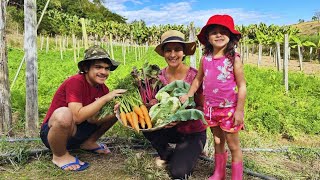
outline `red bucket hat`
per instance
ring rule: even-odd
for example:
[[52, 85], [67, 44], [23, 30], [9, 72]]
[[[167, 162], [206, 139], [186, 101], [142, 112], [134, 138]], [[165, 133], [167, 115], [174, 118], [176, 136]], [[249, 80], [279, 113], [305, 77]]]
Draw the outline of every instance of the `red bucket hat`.
[[210, 17], [206, 24], [201, 30], [200, 32], [197, 36], [201, 44], [205, 45], [207, 39], [205, 34], [207, 29], [210, 25], [220, 25], [225, 27], [229, 29], [231, 33], [235, 35], [238, 41], [241, 37], [241, 33], [239, 31], [235, 30], [233, 18], [231, 16], [227, 15], [214, 15]]

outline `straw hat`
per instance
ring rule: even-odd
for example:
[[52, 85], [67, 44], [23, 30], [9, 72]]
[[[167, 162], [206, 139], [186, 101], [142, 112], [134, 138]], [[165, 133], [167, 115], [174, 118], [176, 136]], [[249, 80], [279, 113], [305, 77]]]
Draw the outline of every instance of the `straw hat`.
[[161, 37], [161, 42], [155, 49], [156, 52], [161, 56], [163, 56], [163, 45], [170, 42], [176, 42], [181, 43], [185, 45], [185, 47], [184, 51], [185, 55], [193, 55], [196, 49], [196, 43], [194, 42], [186, 42], [185, 39], [185, 35], [179, 31], [175, 30], [170, 30], [165, 32], [164, 32]]

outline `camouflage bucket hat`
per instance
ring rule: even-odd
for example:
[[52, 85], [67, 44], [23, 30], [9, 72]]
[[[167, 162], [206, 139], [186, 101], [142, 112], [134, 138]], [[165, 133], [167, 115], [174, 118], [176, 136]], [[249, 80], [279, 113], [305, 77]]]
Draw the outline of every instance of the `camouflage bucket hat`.
[[78, 67], [81, 72], [84, 72], [84, 66], [86, 62], [93, 60], [105, 60], [111, 65], [110, 70], [110, 71], [114, 71], [119, 65], [120, 63], [114, 60], [112, 60], [106, 50], [105, 50], [99, 46], [95, 45], [96, 46], [89, 47], [86, 51], [85, 49], [85, 54], [84, 59], [78, 62]]

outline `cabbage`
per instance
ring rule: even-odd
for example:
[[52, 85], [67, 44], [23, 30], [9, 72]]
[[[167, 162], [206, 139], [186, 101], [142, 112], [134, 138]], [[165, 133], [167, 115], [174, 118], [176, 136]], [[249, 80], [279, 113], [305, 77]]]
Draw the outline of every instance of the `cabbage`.
[[195, 109], [186, 109], [186, 107], [195, 107], [194, 99], [191, 97], [182, 105], [178, 97], [187, 93], [190, 87], [190, 85], [181, 80], [177, 80], [165, 86], [157, 92], [156, 96], [155, 96], [159, 103], [155, 104], [150, 108], [149, 112], [154, 128], [145, 130], [143, 131], [150, 131], [158, 129], [172, 122], [177, 121], [197, 120], [202, 119], [203, 123], [207, 124], [204, 118], [202, 111]]

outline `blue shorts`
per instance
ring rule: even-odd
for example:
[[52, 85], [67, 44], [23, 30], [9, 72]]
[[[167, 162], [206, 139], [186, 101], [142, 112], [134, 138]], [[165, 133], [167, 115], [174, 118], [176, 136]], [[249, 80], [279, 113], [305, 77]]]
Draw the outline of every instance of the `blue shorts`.
[[[76, 134], [68, 139], [67, 144], [67, 148], [68, 150], [75, 149], [79, 149], [81, 144], [86, 140], [96, 131], [97, 131], [98, 127], [97, 125], [89, 123], [86, 121], [85, 121], [82, 123], [77, 125], [77, 129]], [[50, 149], [50, 146], [48, 140], [48, 134], [50, 129], [48, 126], [48, 122], [46, 122], [46, 123], [42, 125], [40, 132], [40, 137], [45, 146]]]

